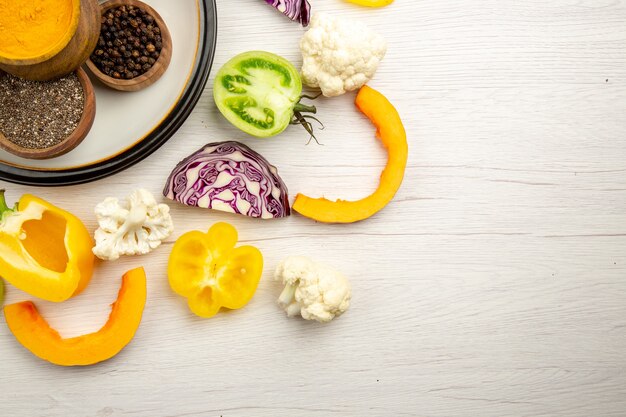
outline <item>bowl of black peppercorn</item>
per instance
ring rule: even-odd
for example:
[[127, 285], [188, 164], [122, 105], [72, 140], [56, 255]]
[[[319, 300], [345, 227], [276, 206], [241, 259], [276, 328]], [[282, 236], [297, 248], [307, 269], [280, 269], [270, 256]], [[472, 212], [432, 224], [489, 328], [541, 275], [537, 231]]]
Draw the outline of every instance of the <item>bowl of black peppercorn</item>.
[[97, 45], [86, 64], [89, 70], [104, 84], [114, 89], [122, 91], [138, 91], [151, 85], [159, 79], [168, 68], [172, 54], [172, 42], [170, 34], [161, 16], [150, 6], [138, 0], [110, 0], [101, 4], [101, 31]]

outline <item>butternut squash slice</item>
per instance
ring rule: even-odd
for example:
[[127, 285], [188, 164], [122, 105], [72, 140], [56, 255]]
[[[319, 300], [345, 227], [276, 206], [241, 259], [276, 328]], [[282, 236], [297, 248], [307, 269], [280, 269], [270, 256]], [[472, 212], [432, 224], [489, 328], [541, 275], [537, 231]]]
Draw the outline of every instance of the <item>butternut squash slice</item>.
[[312, 198], [298, 193], [292, 209], [304, 216], [320, 222], [329, 223], [351, 223], [367, 219], [382, 209], [393, 199], [403, 180], [408, 157], [408, 146], [406, 133], [399, 115], [395, 108], [382, 94], [367, 86], [363, 86], [357, 95], [355, 103], [358, 109], [367, 116], [377, 129], [377, 135], [388, 152], [388, 160], [386, 166], [381, 175], [379, 188], [371, 195], [358, 201], [347, 201], [339, 200], [334, 202], [324, 198]]
[[66, 366], [91, 365], [111, 358], [121, 351], [132, 339], [140, 323], [146, 300], [146, 277], [143, 268], [137, 268], [126, 273], [123, 277], [117, 300], [112, 305], [112, 310], [106, 324], [97, 332], [73, 338], [63, 339], [57, 331], [53, 329], [39, 313], [35, 305], [29, 301], [8, 305], [4, 307], [5, 318], [9, 328], [18, 341], [32, 353], [40, 358], [57, 365]]

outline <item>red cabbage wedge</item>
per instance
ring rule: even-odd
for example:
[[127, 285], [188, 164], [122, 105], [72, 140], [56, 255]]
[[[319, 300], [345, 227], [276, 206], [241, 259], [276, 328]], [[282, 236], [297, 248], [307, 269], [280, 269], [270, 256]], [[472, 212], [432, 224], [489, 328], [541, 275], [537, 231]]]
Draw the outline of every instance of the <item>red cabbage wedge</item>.
[[278, 174], [277, 169], [259, 154], [245, 145], [234, 141], [227, 141], [208, 144], [179, 163], [170, 175], [164, 190], [165, 197], [186, 205], [240, 214], [255, 218], [269, 219], [286, 217], [290, 215], [287, 187]]
[[266, 2], [291, 19], [300, 23], [305, 27], [309, 24], [311, 13], [311, 7], [308, 0], [266, 0]]

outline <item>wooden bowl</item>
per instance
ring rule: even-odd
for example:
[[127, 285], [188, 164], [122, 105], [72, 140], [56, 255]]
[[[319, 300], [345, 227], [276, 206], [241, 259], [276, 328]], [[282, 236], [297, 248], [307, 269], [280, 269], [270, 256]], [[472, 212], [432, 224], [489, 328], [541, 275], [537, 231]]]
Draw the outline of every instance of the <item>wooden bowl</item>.
[[147, 72], [132, 79], [117, 79], [109, 76], [100, 71], [96, 65], [88, 58], [86, 65], [93, 75], [108, 87], [121, 91], [137, 91], [145, 88], [156, 82], [165, 72], [170, 64], [172, 53], [172, 41], [170, 33], [162, 17], [153, 8], [139, 0], [109, 0], [101, 4], [101, 13], [103, 14], [110, 9], [125, 5], [132, 6], [143, 9], [149, 14], [153, 16], [161, 34], [162, 48], [159, 57], [153, 65]]
[[15, 76], [25, 79], [39, 81], [46, 81], [62, 77], [76, 70], [85, 62], [96, 47], [100, 32], [101, 20], [99, 13], [99, 6], [97, 0], [74, 0], [79, 3], [78, 12], [65, 37], [61, 42], [49, 51], [39, 56], [25, 59], [11, 59], [0, 55], [0, 69]]
[[39, 149], [31, 149], [22, 147], [10, 141], [0, 131], [0, 148], [21, 157], [31, 159], [48, 159], [62, 155], [70, 151], [79, 145], [89, 132], [93, 124], [95, 117], [96, 104], [94, 88], [88, 76], [85, 71], [80, 68], [75, 72], [82, 86], [84, 94], [84, 106], [82, 115], [76, 128], [68, 137], [59, 143], [51, 147]]

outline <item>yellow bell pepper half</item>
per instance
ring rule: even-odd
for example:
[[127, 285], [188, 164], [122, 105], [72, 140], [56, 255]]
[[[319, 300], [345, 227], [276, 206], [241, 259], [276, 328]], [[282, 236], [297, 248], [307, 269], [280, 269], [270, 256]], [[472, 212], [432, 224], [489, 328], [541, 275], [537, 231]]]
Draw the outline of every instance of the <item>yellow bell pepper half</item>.
[[201, 317], [209, 318], [217, 314], [220, 308], [237, 309], [244, 307], [251, 299], [255, 293], [263, 271], [263, 256], [257, 248], [250, 246], [235, 247], [238, 240], [237, 230], [231, 225], [221, 222], [213, 225], [207, 233], [192, 231], [181, 236], [174, 245], [168, 262], [168, 276], [170, 285], [173, 291], [188, 299], [188, 305], [192, 312]]
[[7, 206], [4, 196], [4, 190], [0, 190], [0, 276], [16, 287], [29, 294], [48, 301], [61, 302], [81, 292], [87, 285], [93, 273], [94, 256], [92, 252], [93, 240], [82, 222], [75, 216], [43, 200], [28, 194], [22, 196], [18, 204], [13, 209]]
[[349, 1], [349, 2], [364, 6], [371, 7], [383, 7], [388, 5], [392, 3], [394, 0], [346, 0]]

